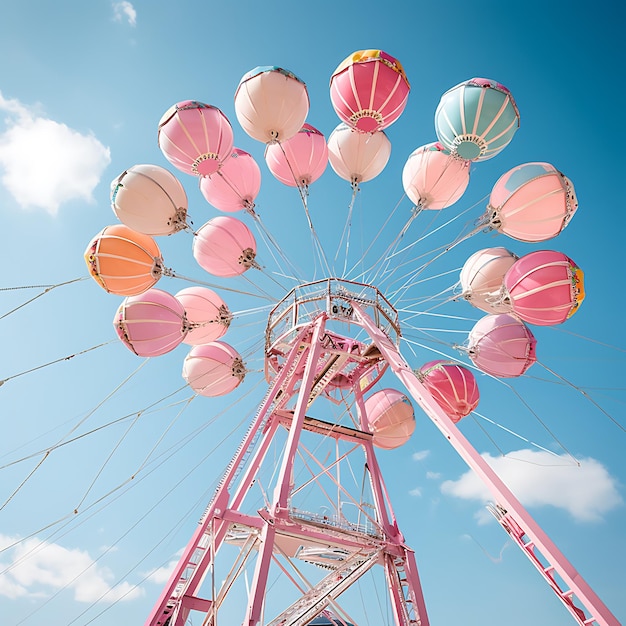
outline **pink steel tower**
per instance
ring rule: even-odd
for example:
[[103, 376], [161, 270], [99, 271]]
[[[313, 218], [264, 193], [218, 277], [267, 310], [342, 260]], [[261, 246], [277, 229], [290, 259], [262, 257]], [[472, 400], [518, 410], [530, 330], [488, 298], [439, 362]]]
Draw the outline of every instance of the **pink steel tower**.
[[[364, 411], [364, 396], [390, 369], [466, 462], [488, 486], [496, 503], [490, 509], [501, 525], [526, 554], [579, 625], [619, 626], [611, 613], [432, 398], [399, 352], [400, 330], [396, 311], [375, 287], [333, 278], [299, 286], [290, 292], [270, 313], [265, 342], [265, 368], [269, 389], [238, 450], [228, 466], [215, 493], [145, 625], [150, 626], [183, 626], [191, 615], [203, 615], [202, 625], [304, 626], [320, 615], [332, 615], [335, 624], [354, 624], [343, 603], [354, 583], [370, 570], [383, 568], [394, 626], [428, 626], [429, 622], [414, 555], [400, 533], [382, 477]], [[322, 407], [331, 417], [321, 418]]]

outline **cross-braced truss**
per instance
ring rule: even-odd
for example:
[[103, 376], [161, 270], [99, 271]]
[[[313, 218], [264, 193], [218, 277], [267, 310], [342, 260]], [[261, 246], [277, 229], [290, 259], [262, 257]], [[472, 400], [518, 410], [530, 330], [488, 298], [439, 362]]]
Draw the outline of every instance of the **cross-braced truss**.
[[[400, 333], [396, 312], [375, 288], [334, 278], [301, 286], [289, 294], [271, 313], [266, 334], [266, 373], [269, 390], [146, 624], [150, 626], [184, 626], [191, 613], [203, 615], [202, 625], [239, 624], [246, 626], [303, 626], [328, 609], [340, 623], [354, 624], [344, 599], [355, 583], [376, 569], [384, 573], [389, 609], [395, 626], [429, 626], [428, 618], [413, 552], [404, 543], [384, 484], [365, 417], [363, 397], [389, 368], [469, 465], [486, 483], [496, 500], [493, 510], [500, 524], [529, 557], [579, 625], [618, 626], [618, 622], [431, 397], [401, 356], [398, 347]], [[316, 412], [324, 405], [324, 416]]]

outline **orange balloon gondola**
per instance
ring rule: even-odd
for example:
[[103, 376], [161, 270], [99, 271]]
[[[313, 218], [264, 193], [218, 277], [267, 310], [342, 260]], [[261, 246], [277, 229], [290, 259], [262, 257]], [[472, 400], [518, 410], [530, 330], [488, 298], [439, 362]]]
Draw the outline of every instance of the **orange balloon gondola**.
[[163, 263], [158, 245], [151, 236], [137, 232], [122, 224], [118, 224], [106, 227], [93, 238], [85, 250], [84, 257], [90, 274], [106, 292], [124, 296], [140, 295], [155, 285], [163, 273]]

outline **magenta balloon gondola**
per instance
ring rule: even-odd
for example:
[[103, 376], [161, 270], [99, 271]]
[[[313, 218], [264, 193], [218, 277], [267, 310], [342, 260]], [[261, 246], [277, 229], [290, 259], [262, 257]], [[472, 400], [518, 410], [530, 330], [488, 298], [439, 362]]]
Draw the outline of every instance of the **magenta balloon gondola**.
[[577, 311], [585, 296], [583, 271], [568, 256], [560, 252], [548, 250], [541, 250], [527, 254], [516, 261], [507, 272], [504, 278], [504, 293], [516, 315], [527, 323], [546, 326], [560, 324], [568, 319]]
[[435, 400], [448, 416], [455, 423], [472, 412], [478, 405], [480, 397], [478, 386], [473, 373], [466, 367], [454, 362], [442, 360], [435, 360], [425, 364], [419, 369], [418, 376]]
[[399, 61], [382, 50], [361, 50], [349, 55], [337, 68], [330, 79], [330, 96], [333, 107], [340, 119], [351, 127], [363, 133], [372, 133], [386, 128], [396, 121], [404, 110], [410, 90], [410, 86], [404, 70]]

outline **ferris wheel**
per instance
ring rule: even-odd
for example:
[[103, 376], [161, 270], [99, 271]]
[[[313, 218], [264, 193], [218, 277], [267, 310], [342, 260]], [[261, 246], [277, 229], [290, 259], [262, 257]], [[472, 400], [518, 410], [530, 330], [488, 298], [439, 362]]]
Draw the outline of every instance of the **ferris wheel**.
[[[285, 256], [256, 209], [262, 174], [252, 154], [235, 146], [233, 126], [218, 107], [193, 100], [180, 101], [165, 112], [158, 126], [158, 144], [169, 164], [198, 181], [199, 194], [221, 213], [196, 229], [189, 219], [185, 188], [169, 169], [153, 164], [132, 165], [111, 183], [111, 205], [120, 223], [104, 227], [86, 246], [85, 258], [90, 275], [107, 292], [124, 298], [113, 317], [117, 337], [138, 357], [160, 357], [184, 343], [191, 346], [182, 366], [183, 378], [196, 395], [218, 399], [244, 387], [249, 370], [245, 353], [223, 338], [237, 322], [227, 303], [229, 294], [265, 298], [262, 344], [263, 393], [230, 462], [223, 470], [198, 524], [146, 619], [146, 626], [182, 626], [187, 623], [286, 626], [359, 626], [349, 607], [359, 583], [378, 570], [378, 593], [387, 595], [389, 625], [428, 626], [428, 603], [414, 550], [407, 545], [378, 456], [408, 443], [415, 430], [415, 407], [419, 407], [492, 494], [489, 509], [512, 543], [518, 546], [578, 625], [614, 626], [620, 623], [462, 432], [459, 422], [476, 410], [480, 399], [476, 372], [511, 380], [525, 374], [537, 361], [533, 327], [562, 324], [579, 310], [585, 296], [582, 270], [563, 252], [539, 249], [520, 256], [501, 246], [476, 250], [463, 266], [454, 300], [464, 300], [483, 313], [453, 360], [443, 351], [414, 369], [405, 355], [407, 329], [399, 305], [420, 279], [425, 266], [397, 269], [398, 260], [412, 254], [412, 244], [404, 246], [409, 228], [422, 215], [435, 214], [459, 201], [467, 188], [472, 165], [499, 155], [520, 127], [518, 106], [507, 88], [493, 80], [473, 77], [444, 93], [434, 115], [437, 140], [414, 150], [402, 171], [403, 190], [413, 205], [408, 221], [372, 267], [348, 266], [351, 218], [363, 183], [375, 178], [387, 166], [391, 148], [385, 130], [402, 115], [411, 88], [401, 62], [381, 50], [356, 51], [337, 67], [330, 80], [331, 101], [340, 121], [328, 139], [307, 121], [309, 96], [305, 83], [290, 71], [277, 67], [257, 67], [242, 78], [234, 97], [237, 119], [245, 134], [264, 145], [264, 157], [271, 175], [299, 193], [314, 252], [314, 278], [309, 280]], [[550, 163], [528, 162], [503, 174], [492, 189], [486, 212], [436, 257], [488, 230], [522, 242], [539, 243], [553, 239], [568, 225], [578, 206], [572, 182]], [[335, 260], [326, 255], [309, 206], [309, 189], [328, 165], [350, 186], [349, 213]], [[212, 278], [174, 293], [155, 287], [162, 277], [187, 278], [167, 265], [156, 239], [181, 231], [193, 234], [192, 257]], [[242, 213], [286, 268], [281, 276], [266, 272], [253, 231], [237, 214]], [[239, 289], [221, 279], [245, 278], [250, 286]], [[269, 288], [283, 290], [278, 302], [270, 301]]]

